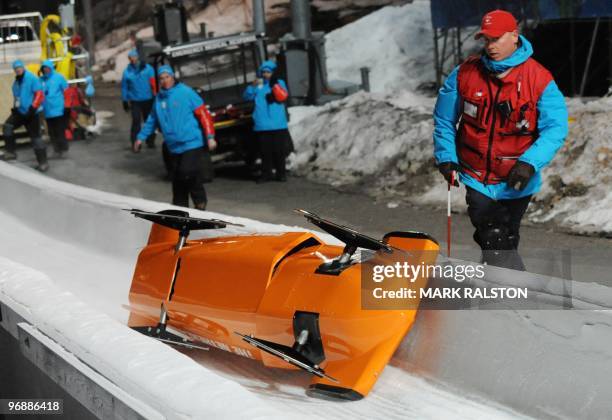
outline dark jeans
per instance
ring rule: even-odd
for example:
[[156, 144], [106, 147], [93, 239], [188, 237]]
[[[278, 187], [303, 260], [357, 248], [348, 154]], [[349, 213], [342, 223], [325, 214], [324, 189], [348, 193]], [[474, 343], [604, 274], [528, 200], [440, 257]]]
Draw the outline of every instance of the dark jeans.
[[[131, 140], [132, 144], [135, 142], [137, 134], [141, 129], [141, 124], [146, 120], [148, 116], [151, 111], [153, 103], [153, 99], [149, 100], [143, 101], [130, 101], [132, 121], [131, 130]], [[155, 140], [155, 134], [153, 134], [147, 138], [147, 144], [153, 144]]]
[[258, 141], [261, 149], [263, 177], [266, 178], [271, 178], [273, 169], [275, 170], [277, 179], [278, 178], [286, 177], [285, 161], [290, 141], [290, 136], [288, 130], [284, 129], [285, 130], [263, 131], [257, 132]]
[[68, 144], [65, 133], [66, 127], [66, 119], [62, 114], [62, 116], [51, 118], [46, 119], [49, 136], [55, 152], [62, 152], [67, 151], [69, 147]]
[[468, 214], [475, 229], [474, 238], [483, 251], [483, 261], [494, 265], [521, 270], [525, 269], [523, 262], [517, 251], [520, 239], [520, 224], [532, 195], [515, 199], [495, 200], [471, 188], [467, 187], [466, 201], [468, 206]]
[[174, 154], [170, 152], [165, 156], [172, 181], [173, 200], [172, 204], [189, 208], [189, 196], [190, 194], [195, 206], [207, 203], [207, 196], [204, 186], [203, 173], [203, 148], [197, 148], [178, 154]]

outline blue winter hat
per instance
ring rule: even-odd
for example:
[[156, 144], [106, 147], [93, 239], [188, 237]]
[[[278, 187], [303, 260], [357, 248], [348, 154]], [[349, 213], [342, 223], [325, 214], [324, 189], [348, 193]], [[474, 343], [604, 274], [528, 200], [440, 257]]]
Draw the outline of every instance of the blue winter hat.
[[138, 58], [139, 56], [138, 51], [135, 49], [133, 49], [128, 52], [128, 57], [133, 57]]
[[174, 72], [170, 66], [168, 65], [162, 65], [162, 66], [158, 68], [157, 73], [159, 77], [162, 73], [166, 73], [173, 77], [175, 76], [174, 73]]
[[268, 71], [273, 72], [276, 70], [277, 66], [275, 62], [270, 60], [267, 60], [262, 63], [258, 70], [259, 75], [260, 77], [262, 72], [267, 70]]
[[54, 68], [53, 64], [51, 60], [43, 60], [41, 64], [41, 71], [43, 67], [47, 67], [53, 70]]
[[25, 68], [25, 66], [22, 60], [16, 59], [12, 64], [13, 69], [17, 69], [17, 68], [21, 67]]

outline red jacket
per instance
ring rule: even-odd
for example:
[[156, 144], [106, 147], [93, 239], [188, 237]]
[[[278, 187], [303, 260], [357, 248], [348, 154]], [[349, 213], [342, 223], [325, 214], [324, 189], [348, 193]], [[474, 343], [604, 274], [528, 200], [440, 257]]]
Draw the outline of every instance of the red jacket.
[[499, 78], [489, 73], [478, 57], [472, 57], [462, 64], [457, 77], [459, 94], [461, 98], [461, 116], [457, 139], [457, 151], [460, 164], [467, 173], [484, 184], [495, 184], [504, 181], [515, 162], [533, 143], [538, 137], [537, 124], [538, 116], [537, 107], [538, 100], [553, 77], [546, 69], [530, 57], [523, 63], [511, 69], [505, 77]]

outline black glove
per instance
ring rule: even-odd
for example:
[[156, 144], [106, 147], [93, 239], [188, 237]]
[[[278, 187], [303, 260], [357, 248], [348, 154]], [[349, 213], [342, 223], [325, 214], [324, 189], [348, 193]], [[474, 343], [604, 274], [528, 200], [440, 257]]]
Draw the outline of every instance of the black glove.
[[438, 169], [448, 183], [451, 183], [451, 175], [454, 170], [455, 172], [455, 177], [452, 185], [458, 187], [459, 185], [457, 178], [457, 175], [461, 169], [459, 165], [453, 162], [443, 162], [438, 165]]
[[274, 74], [270, 77], [269, 81], [269, 85], [271, 89], [272, 88], [278, 83], [278, 77]]
[[123, 101], [122, 104], [123, 104], [123, 108], [125, 112], [129, 112], [130, 110], [130, 106], [128, 101]]
[[36, 115], [36, 111], [37, 109], [32, 106], [30, 106], [26, 114], [25, 113], [25, 118], [29, 119]]
[[267, 93], [269, 94], [266, 94], [265, 98], [268, 104], [273, 104], [271, 103], [277, 102], [273, 94], [271, 93]]
[[508, 186], [513, 189], [521, 191], [525, 189], [529, 181], [535, 172], [535, 168], [531, 165], [525, 162], [519, 160], [515, 164], [511, 169], [508, 175], [507, 182]]

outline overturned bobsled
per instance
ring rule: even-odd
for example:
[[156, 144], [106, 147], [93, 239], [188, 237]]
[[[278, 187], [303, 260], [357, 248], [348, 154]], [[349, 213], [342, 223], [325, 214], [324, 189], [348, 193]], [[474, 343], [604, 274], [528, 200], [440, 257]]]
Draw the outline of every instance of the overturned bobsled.
[[[187, 241], [190, 230], [221, 229], [231, 223], [215, 220], [192, 218], [186, 212], [170, 210], [154, 213], [131, 209], [133, 215], [153, 222], [147, 245], [139, 255], [129, 294], [129, 327], [163, 342], [194, 348], [212, 346], [260, 361], [267, 367], [303, 369], [314, 376], [307, 395], [356, 401], [367, 395], [414, 321], [416, 310], [367, 310], [362, 308], [362, 271], [365, 265], [396, 261], [399, 255], [413, 264], [433, 264], [439, 248], [435, 240], [420, 232], [392, 232], [377, 240], [303, 210], [297, 210], [311, 222], [344, 243], [345, 247], [326, 244], [313, 233], [296, 231], [279, 234], [222, 236]], [[410, 284], [422, 288], [428, 280], [422, 277]]]

